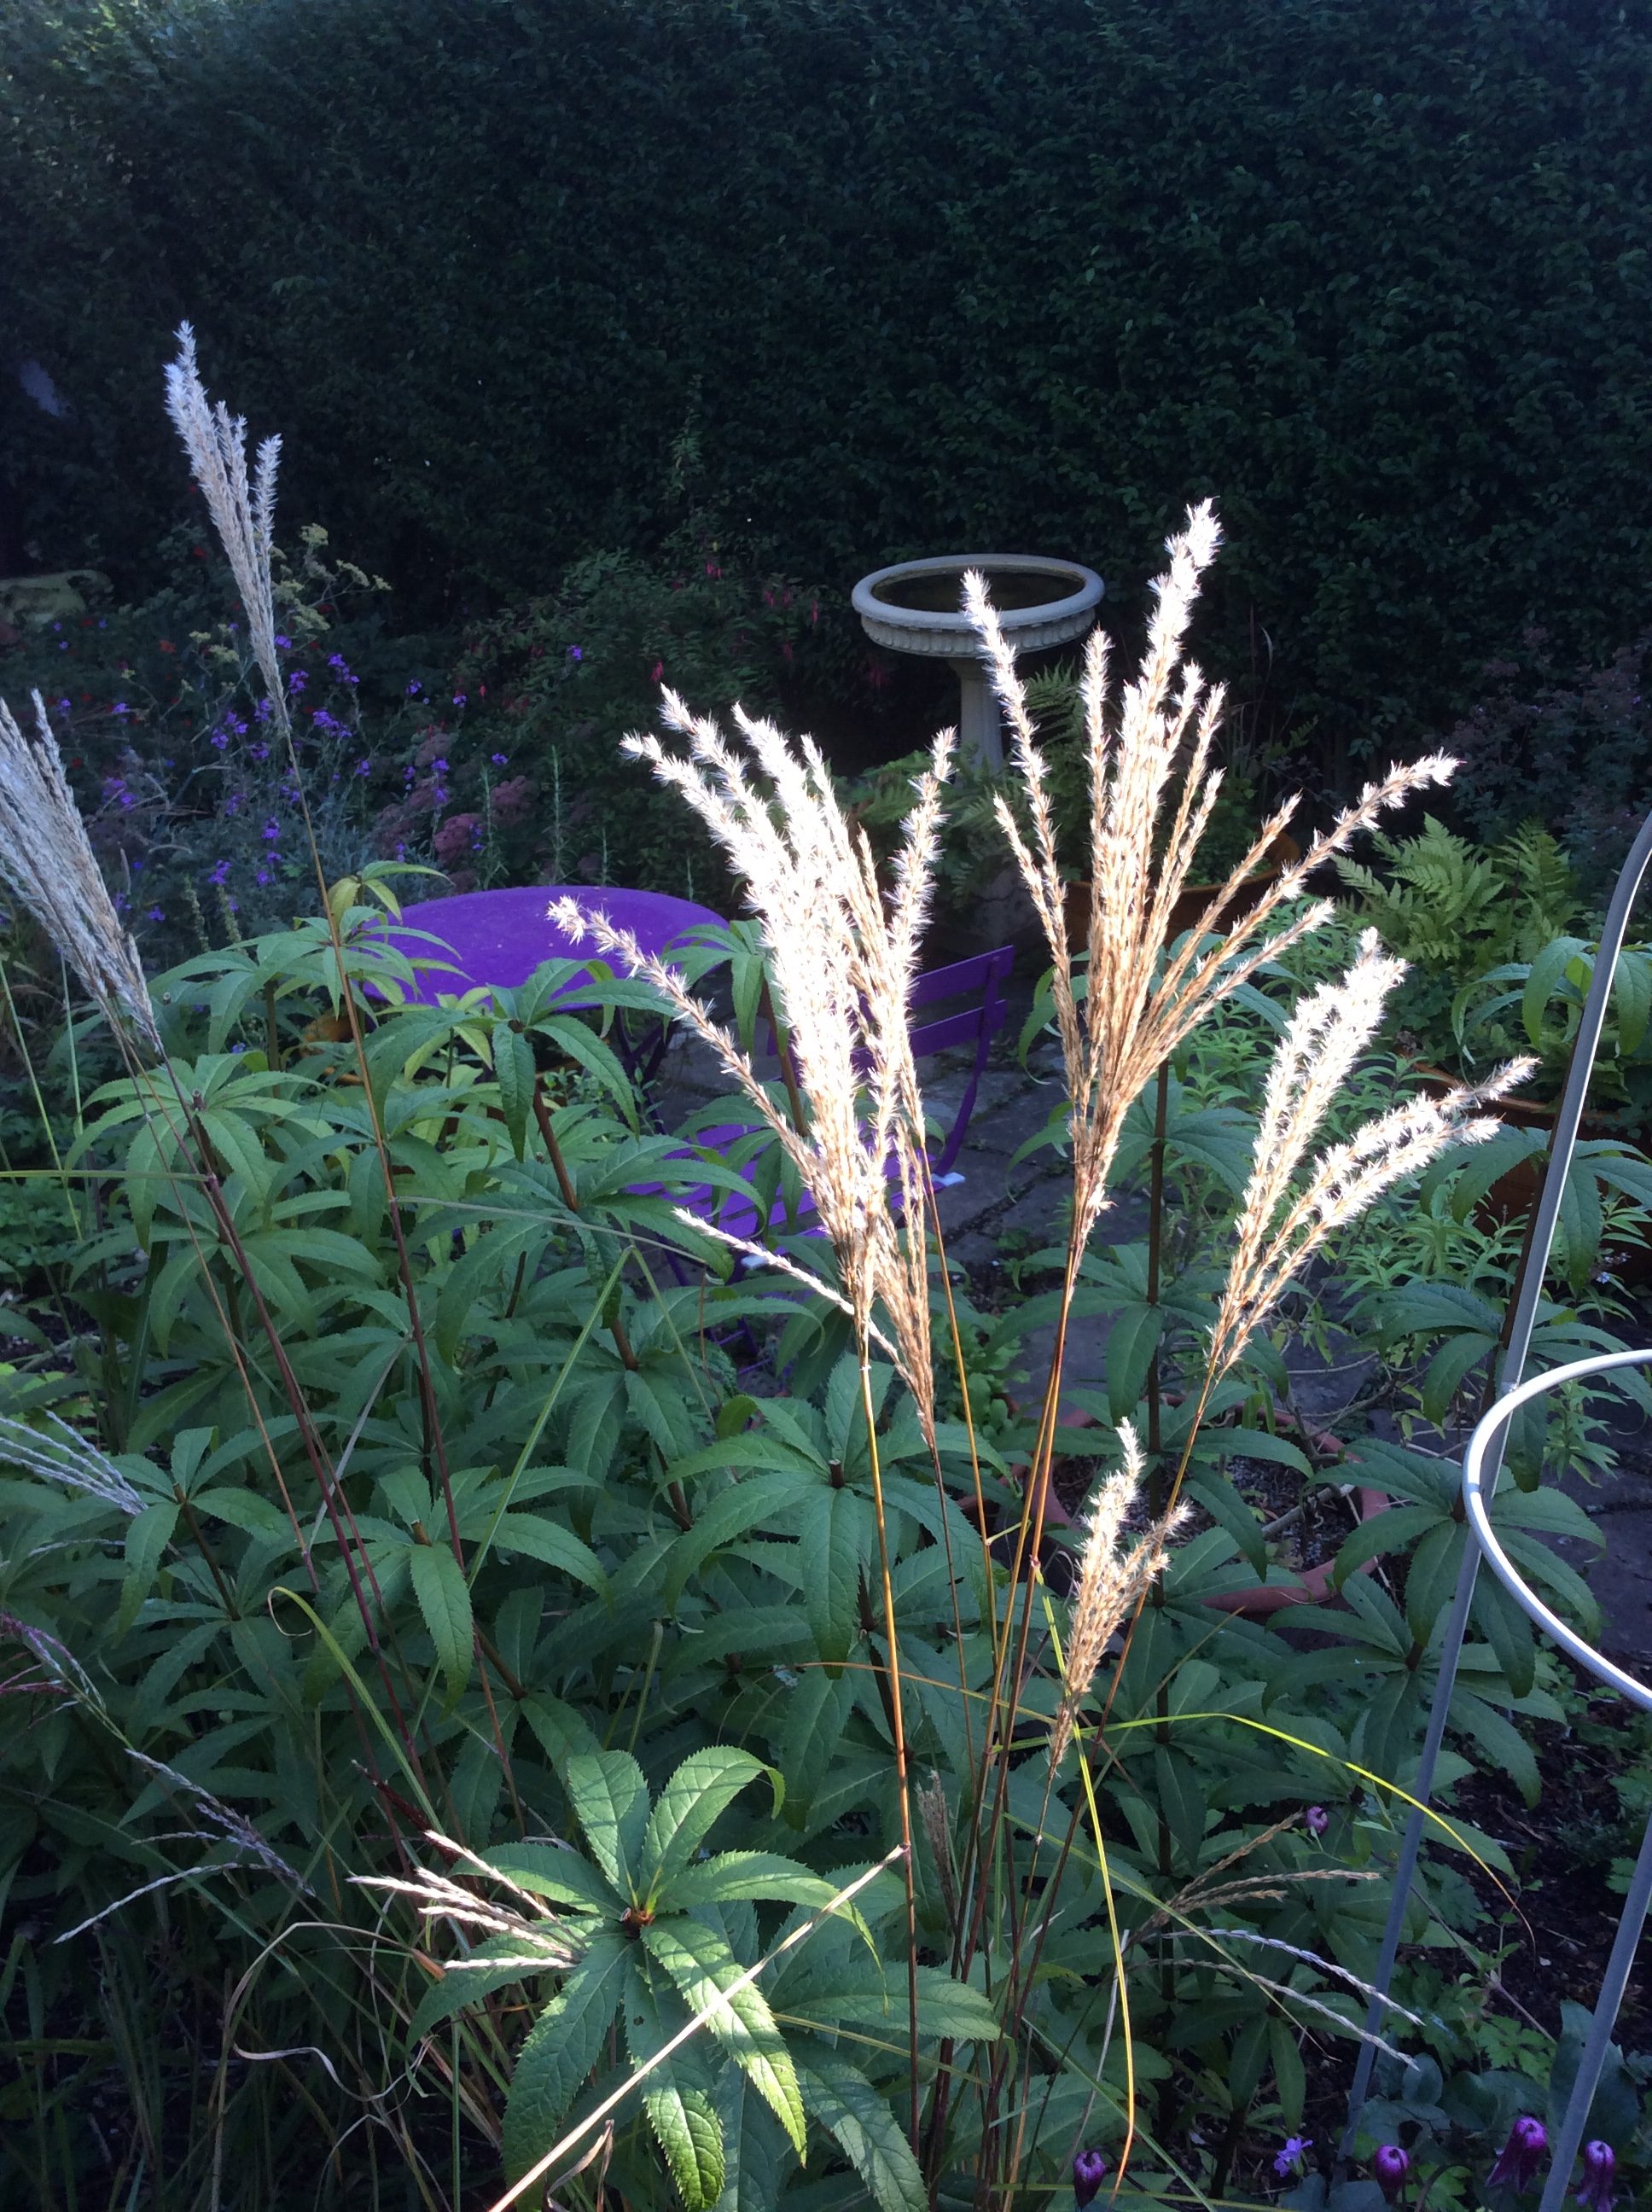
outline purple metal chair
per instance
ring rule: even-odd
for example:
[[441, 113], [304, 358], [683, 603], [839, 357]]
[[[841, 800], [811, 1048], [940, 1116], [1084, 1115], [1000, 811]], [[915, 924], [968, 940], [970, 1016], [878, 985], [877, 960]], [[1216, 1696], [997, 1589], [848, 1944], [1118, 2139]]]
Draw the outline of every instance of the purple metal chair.
[[[959, 1101], [946, 1127], [930, 1139], [931, 1176], [937, 1185], [963, 1180], [954, 1166], [967, 1133], [993, 1041], [1007, 1020], [1008, 1006], [1001, 993], [1014, 964], [1014, 948], [1004, 947], [925, 973], [914, 982], [909, 1010], [948, 1009], [910, 1027], [914, 1056], [920, 1061], [946, 1051], [973, 1046], [974, 1055]], [[820, 1229], [805, 1225], [815, 1207], [806, 1190], [794, 1211], [779, 1199], [764, 1217], [751, 1199], [708, 1185], [699, 1185], [674, 1194], [677, 1205], [715, 1227], [750, 1242], [788, 1228], [818, 1236]], [[720, 1122], [698, 1132], [696, 1143], [670, 1157], [692, 1159], [709, 1152], [743, 1168], [739, 1154], [765, 1151], [756, 1134], [762, 1126], [755, 1117], [744, 1122]], [[635, 1187], [638, 1194], [658, 1194], [665, 1186], [657, 1182]]]

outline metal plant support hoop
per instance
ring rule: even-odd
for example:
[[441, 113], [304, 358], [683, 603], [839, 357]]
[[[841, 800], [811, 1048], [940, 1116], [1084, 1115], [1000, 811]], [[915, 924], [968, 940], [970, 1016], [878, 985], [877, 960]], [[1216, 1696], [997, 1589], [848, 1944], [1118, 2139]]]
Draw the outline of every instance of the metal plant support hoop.
[[[1527, 1616], [1588, 1672], [1644, 1711], [1652, 1711], [1652, 1691], [1587, 1644], [1532, 1592], [1504, 1553], [1491, 1526], [1488, 1510], [1500, 1479], [1507, 1425], [1523, 1403], [1567, 1382], [1635, 1364], [1652, 1364], [1652, 1349], [1623, 1351], [1567, 1364], [1527, 1382], [1522, 1379], [1563, 1197], [1633, 902], [1652, 859], [1651, 815], [1643, 823], [1614, 886], [1568, 1070], [1534, 1216], [1532, 1233], [1520, 1271], [1499, 1397], [1476, 1429], [1465, 1454], [1463, 1490], [1472, 1541], [1467, 1546], [1440, 1652], [1439, 1674], [1413, 1790], [1414, 1807], [1404, 1832], [1338, 2163], [1339, 2171], [1350, 2159], [1370, 2083], [1378, 2034], [1385, 2011], [1482, 1556]], [[1652, 1895], [1652, 1819], [1649, 1820], [1552, 2161], [1539, 2212], [1559, 2212]]]

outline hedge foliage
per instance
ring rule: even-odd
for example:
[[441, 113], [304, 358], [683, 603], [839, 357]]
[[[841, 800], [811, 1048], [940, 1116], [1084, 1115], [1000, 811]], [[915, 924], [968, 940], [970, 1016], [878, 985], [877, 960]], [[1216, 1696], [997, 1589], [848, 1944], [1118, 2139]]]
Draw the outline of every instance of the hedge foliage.
[[1652, 33], [1643, 13], [1573, 0], [82, 0], [53, 8], [3, 0], [0, 195], [8, 209], [0, 319], [74, 404], [58, 422], [9, 383], [0, 415], [6, 477], [39, 559], [135, 562], [176, 504], [181, 476], [157, 402], [170, 327], [190, 315], [213, 384], [288, 438], [288, 512], [321, 519], [346, 550], [426, 597], [525, 594], [594, 546], [647, 550], [678, 519], [686, 456], [695, 493], [789, 568], [841, 580], [901, 554], [992, 543], [1078, 556], [1101, 568], [1129, 611], [1183, 501], [1214, 492], [1230, 533], [1207, 653], [1337, 773], [1364, 750], [1412, 739], [1473, 704], [1474, 666], [1540, 619], [1555, 653], [1604, 656], [1636, 632], [1649, 551]]

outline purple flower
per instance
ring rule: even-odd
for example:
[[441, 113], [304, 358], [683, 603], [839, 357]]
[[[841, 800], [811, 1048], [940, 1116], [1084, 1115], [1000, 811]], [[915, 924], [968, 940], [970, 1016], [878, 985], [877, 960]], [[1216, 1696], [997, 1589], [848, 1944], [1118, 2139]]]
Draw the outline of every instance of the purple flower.
[[111, 709], [112, 714], [116, 717], [123, 718], [128, 715], [131, 711], [125, 701], [121, 700], [114, 702]]
[[232, 864], [228, 859], [222, 859], [215, 864], [209, 875], [209, 881], [215, 885], [222, 885], [227, 880]]
[[1374, 2176], [1386, 2202], [1391, 2204], [1395, 2201], [1409, 2172], [1411, 2162], [1408, 2153], [1399, 2145], [1384, 2143], [1376, 2149], [1373, 2160]]
[[295, 694], [302, 692], [307, 684], [307, 674], [302, 670], [296, 669], [289, 672], [288, 680], [289, 690]]
[[72, 713], [72, 700], [66, 696], [58, 699], [57, 702], [58, 711], [66, 714]]
[[273, 711], [271, 700], [265, 695], [257, 702], [254, 710], [255, 718], [261, 722], [268, 720]]
[[1314, 2139], [1293, 2135], [1288, 2137], [1272, 2160], [1272, 2169], [1276, 2178], [1284, 2179], [1300, 2171], [1303, 2154], [1312, 2147]]
[[260, 866], [256, 872], [256, 881], [260, 886], [267, 884], [271, 880], [271, 871], [267, 867]]
[[331, 668], [342, 672], [347, 676], [349, 672], [348, 668], [342, 653], [335, 653], [328, 656], [328, 665]]
[[212, 732], [210, 740], [212, 746], [216, 749], [222, 750], [227, 748], [229, 739], [229, 732], [220, 726]]
[[492, 763], [501, 767], [507, 764], [508, 757], [503, 753], [496, 751], [490, 755]]
[[1616, 2166], [1615, 2153], [1610, 2144], [1599, 2139], [1587, 2142], [1582, 2150], [1583, 2179], [1576, 2192], [1576, 2202], [1588, 2212], [1612, 2212], [1614, 2201], [1613, 2182]]
[[278, 840], [281, 832], [279, 823], [271, 817], [267, 819], [261, 834], [265, 842], [273, 842]]
[[462, 708], [467, 704], [467, 695], [461, 693], [452, 695], [452, 704], [457, 708]]
[[416, 678], [410, 681], [407, 684], [404, 696], [410, 697], [416, 696], [420, 693], [422, 685]]
[[449, 764], [446, 757], [437, 757], [431, 763], [433, 774], [438, 779], [447, 772]]
[[277, 647], [283, 649], [290, 649], [292, 643], [291, 638], [286, 635], [276, 633], [274, 638], [274, 642]]
[[1305, 1809], [1303, 1818], [1304, 1828], [1315, 1838], [1324, 1836], [1330, 1825], [1330, 1816], [1323, 1806], [1313, 1805]]
[[437, 783], [434, 787], [433, 794], [434, 803], [438, 806], [445, 805], [447, 802], [449, 795], [447, 787], [444, 784]]
[[1108, 2167], [1108, 2160], [1099, 2148], [1088, 2148], [1077, 2153], [1072, 2163], [1072, 2182], [1074, 2203], [1079, 2212], [1095, 2200]]
[[582, 661], [583, 657], [582, 649], [577, 645], [572, 645], [568, 649], [567, 658], [572, 662], [577, 663]]
[[249, 748], [250, 756], [254, 761], [260, 762], [267, 760], [270, 755], [270, 747], [267, 742], [260, 742]]
[[370, 773], [371, 762], [369, 757], [363, 757], [358, 761], [355, 774], [359, 777], [364, 777]]
[[245, 1042], [238, 1041], [231, 1044], [230, 1048], [231, 1054], [239, 1055], [243, 1054], [248, 1048]]
[[1486, 2179], [1487, 2191], [1502, 2187], [1518, 2191], [1531, 2185], [1548, 2150], [1548, 2138], [1543, 2124], [1534, 2117], [1521, 2114], [1514, 2120], [1507, 2140]]

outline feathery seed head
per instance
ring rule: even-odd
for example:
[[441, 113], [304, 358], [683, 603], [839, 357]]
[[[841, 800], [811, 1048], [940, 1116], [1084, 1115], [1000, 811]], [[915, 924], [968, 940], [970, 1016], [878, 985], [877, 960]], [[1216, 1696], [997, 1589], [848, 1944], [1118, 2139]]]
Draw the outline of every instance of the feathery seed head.
[[198, 374], [193, 330], [186, 321], [179, 326], [179, 357], [166, 369], [166, 404], [227, 556], [248, 619], [250, 638], [275, 714], [284, 732], [288, 727], [285, 690], [277, 658], [271, 563], [276, 474], [282, 440], [276, 434], [264, 441], [258, 447], [254, 478], [248, 483], [245, 417], [232, 417], [223, 401], [212, 406]]
[[126, 1024], [158, 1058], [161, 1049], [143, 970], [136, 945], [119, 921], [69, 784], [40, 693], [33, 692], [36, 740], [28, 740], [3, 701], [0, 701], [0, 875], [51, 938], [117, 1030]]
[[1383, 955], [1374, 930], [1363, 933], [1355, 963], [1344, 977], [1329, 981], [1299, 1001], [1277, 1045], [1264, 1098], [1248, 1182], [1235, 1231], [1235, 1249], [1212, 1338], [1211, 1382], [1227, 1371], [1294, 1277], [1333, 1231], [1357, 1218], [1385, 1190], [1426, 1168], [1449, 1145], [1484, 1142], [1499, 1125], [1478, 1111], [1526, 1079], [1534, 1064], [1529, 1058], [1509, 1063], [1480, 1086], [1454, 1089], [1441, 1099], [1421, 1094], [1365, 1122], [1349, 1140], [1328, 1147], [1298, 1181], [1310, 1144], [1381, 1018], [1386, 998], [1405, 973], [1405, 963]]
[[1124, 1466], [1103, 1482], [1090, 1513], [1072, 1606], [1064, 1670], [1064, 1688], [1052, 1728], [1049, 1753], [1052, 1767], [1058, 1765], [1071, 1739], [1075, 1716], [1089, 1690], [1108, 1643], [1138, 1596], [1167, 1562], [1170, 1539], [1185, 1517], [1186, 1507], [1177, 1506], [1150, 1526], [1132, 1550], [1121, 1549], [1123, 1526], [1139, 1494], [1144, 1461], [1133, 1425], [1125, 1421], [1119, 1429]]
[[[880, 1333], [873, 1314], [881, 1305], [896, 1349], [897, 1364], [932, 1437], [934, 1419], [926, 1258], [921, 1226], [926, 1186], [923, 1109], [906, 1016], [926, 915], [939, 834], [940, 793], [953, 757], [953, 732], [938, 738], [905, 826], [891, 893], [884, 896], [865, 836], [842, 815], [825, 763], [811, 739], [792, 744], [772, 724], [733, 710], [743, 751], [667, 690], [660, 719], [688, 743], [687, 756], [668, 751], [653, 734], [632, 735], [624, 744], [697, 813], [742, 878], [760, 928], [807, 1113], [807, 1127], [795, 1129], [777, 1108], [744, 1053], [665, 963], [643, 955], [631, 937], [567, 898], [550, 909], [561, 927], [588, 937], [655, 987], [678, 1017], [708, 1043], [797, 1167], [836, 1255], [846, 1303], [863, 1338]], [[891, 1179], [901, 1194], [900, 1221], [890, 1206]]]
[[1278, 910], [1302, 896], [1313, 872], [1382, 812], [1419, 788], [1447, 781], [1456, 763], [1432, 755], [1370, 785], [1212, 947], [1207, 944], [1294, 814], [1294, 800], [1274, 813], [1221, 887], [1200, 930], [1186, 933], [1178, 951], [1166, 953], [1171, 916], [1191, 873], [1221, 782], [1212, 756], [1224, 697], [1181, 653], [1202, 575], [1220, 546], [1220, 528], [1208, 501], [1191, 510], [1184, 531], [1169, 542], [1169, 568], [1153, 586], [1156, 600], [1142, 666], [1109, 714], [1106, 646], [1098, 631], [1088, 641], [1080, 689], [1090, 776], [1091, 904], [1084, 946], [1088, 975], [1076, 991], [1045, 764], [1010, 647], [978, 574], [965, 577], [965, 602], [1011, 730], [1012, 759], [1026, 791], [1030, 837], [1001, 800], [996, 811], [1048, 941], [1056, 1026], [1065, 1061], [1074, 1167], [1073, 1251], [1081, 1251], [1102, 1206], [1125, 1115], [1134, 1098], [1204, 1015], [1241, 987], [1261, 963], [1323, 923], [1331, 902], [1317, 902], [1268, 933]]

